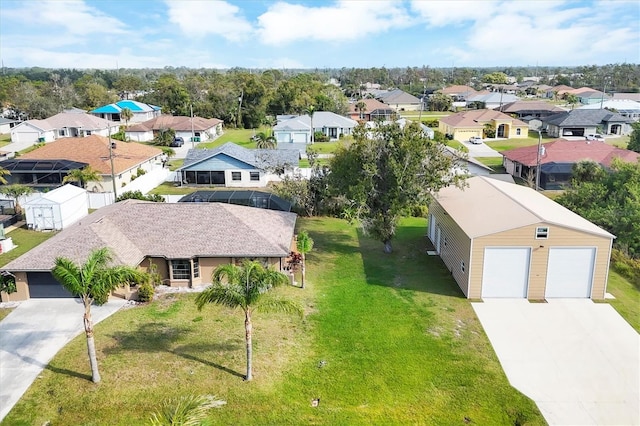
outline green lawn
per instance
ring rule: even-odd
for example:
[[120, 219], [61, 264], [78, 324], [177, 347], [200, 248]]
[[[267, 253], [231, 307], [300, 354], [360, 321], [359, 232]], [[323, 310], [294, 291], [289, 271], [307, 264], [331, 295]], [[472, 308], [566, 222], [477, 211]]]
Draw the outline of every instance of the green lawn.
[[215, 148], [228, 142], [232, 142], [244, 147], [251, 149], [256, 147], [256, 142], [251, 141], [251, 137], [260, 132], [267, 132], [271, 130], [266, 127], [259, 129], [225, 129], [223, 134], [215, 140], [211, 142], [201, 143], [196, 146], [199, 148]]
[[167, 164], [168, 164], [170, 170], [173, 171], [180, 167], [184, 164], [184, 158], [179, 158], [181, 159], [175, 159], [169, 160]]
[[0, 308], [0, 321], [5, 318], [8, 314], [12, 312], [14, 308]]
[[[299, 160], [299, 162], [298, 167], [303, 168], [309, 168], [310, 166], [309, 162], [306, 158]], [[327, 158], [320, 158], [316, 160], [319, 165], [328, 165], [331, 159]]]
[[640, 333], [640, 290], [633, 286], [630, 282], [620, 275], [612, 270], [610, 270], [607, 291], [615, 296], [616, 300], [609, 300], [609, 302], [625, 319], [634, 329]]
[[[500, 152], [520, 147], [529, 146], [538, 144], [538, 136], [537, 132], [529, 132], [529, 136], [526, 138], [519, 138], [491, 141], [491, 139], [485, 139], [485, 143], [490, 147]], [[558, 138], [550, 138], [543, 135], [542, 142], [543, 143], [549, 142]]]
[[0, 268], [53, 236], [56, 232], [45, 232], [33, 231], [22, 228], [16, 228], [7, 234], [7, 236], [11, 237], [13, 242], [17, 247], [8, 252], [0, 254]]
[[[283, 314], [257, 313], [254, 317], [254, 382], [242, 381], [245, 366], [243, 318], [239, 312], [212, 306], [200, 312], [195, 309], [192, 294], [173, 295], [142, 307], [121, 311], [96, 326], [96, 342], [103, 381], [97, 386], [90, 382], [84, 335], [73, 340], [54, 359], [8, 415], [3, 424], [92, 424], [127, 425], [143, 423], [163, 400], [189, 394], [214, 394], [227, 401], [227, 405], [210, 413], [210, 424], [250, 424], [261, 425], [300, 424], [329, 425], [482, 424], [486, 425], [545, 424], [534, 403], [511, 387], [470, 304], [463, 296], [438, 257], [425, 255], [425, 219], [406, 219], [399, 228], [393, 255], [382, 254], [382, 245], [363, 236], [356, 228], [338, 219], [315, 218], [299, 220], [315, 241], [314, 251], [308, 255], [307, 289], [288, 287], [276, 290], [279, 295], [297, 300], [305, 306], [305, 320]], [[321, 398], [318, 408], [310, 405], [313, 398]]]
[[316, 142], [308, 147], [314, 150], [320, 154], [331, 154], [335, 152], [339, 147], [348, 147], [353, 139], [347, 138], [336, 141], [328, 142]]
[[446, 145], [461, 151], [464, 152], [469, 152], [468, 148], [461, 142], [460, 142], [456, 140], [446, 140]]
[[[200, 190], [222, 190], [226, 191], [233, 190], [233, 188], [226, 187], [212, 186], [211, 187], [207, 186], [176, 186], [171, 182], [164, 182], [149, 192], [149, 194], [168, 195], [186, 195], [194, 192]], [[269, 191], [268, 187], [252, 188], [244, 188], [243, 186], [242, 190], [246, 190]]]
[[10, 142], [11, 144], [11, 135], [9, 134], [0, 134], [0, 147], [2, 147], [8, 145]]

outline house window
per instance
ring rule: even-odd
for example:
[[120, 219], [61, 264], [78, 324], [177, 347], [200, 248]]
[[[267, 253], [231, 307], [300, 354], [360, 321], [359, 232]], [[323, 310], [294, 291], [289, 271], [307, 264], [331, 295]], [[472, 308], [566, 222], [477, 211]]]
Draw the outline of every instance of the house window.
[[258, 181], [260, 180], [260, 176], [259, 172], [250, 172], [250, 180], [253, 181]]
[[187, 280], [191, 278], [191, 263], [189, 260], [185, 260], [180, 259], [180, 260], [171, 260], [172, 269], [172, 273], [173, 279], [180, 279]]
[[59, 135], [60, 136], [65, 136], [65, 130], [63, 129], [61, 129], [58, 131]]
[[241, 172], [232, 172], [232, 180], [235, 181], [241, 181]]
[[518, 128], [516, 130], [516, 135], [519, 135], [517, 136], [521, 135], [521, 130], [522, 129]]
[[88, 130], [86, 130], [85, 132], [84, 130], [85, 136], [89, 136], [92, 135], [92, 131]]
[[549, 228], [547, 227], [537, 227], [536, 230], [536, 239], [546, 239], [548, 238]]
[[199, 260], [200, 259], [196, 258], [192, 260], [193, 268], [193, 277], [195, 278], [199, 278]]
[[520, 176], [521, 174], [522, 165], [519, 163], [515, 163], [515, 174], [516, 176]]
[[461, 271], [464, 273], [466, 269], [465, 264], [465, 262], [463, 261], [461, 261]]
[[200, 137], [201, 135], [201, 133], [199, 132], [194, 132], [194, 136], [196, 137]]

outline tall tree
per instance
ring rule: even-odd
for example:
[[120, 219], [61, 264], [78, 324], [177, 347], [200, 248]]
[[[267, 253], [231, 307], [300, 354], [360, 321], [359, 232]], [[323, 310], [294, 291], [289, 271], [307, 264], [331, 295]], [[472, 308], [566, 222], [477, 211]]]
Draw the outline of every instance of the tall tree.
[[313, 248], [314, 242], [306, 230], [302, 230], [297, 236], [296, 244], [298, 252], [302, 255], [301, 275], [302, 275], [301, 283], [301, 287], [305, 289], [306, 265], [306, 254], [310, 252]]
[[426, 205], [431, 194], [448, 185], [462, 185], [464, 177], [453, 170], [460, 160], [447, 155], [445, 145], [441, 142], [429, 139], [416, 122], [401, 128], [396, 123], [380, 124], [373, 129], [366, 129], [360, 124], [354, 131], [355, 141], [347, 148], [340, 149], [330, 162], [329, 184], [332, 193], [336, 196], [346, 197], [352, 217], [359, 220], [364, 231], [383, 243], [385, 254], [392, 251], [392, 242], [400, 218], [411, 206]]
[[80, 265], [67, 258], [61, 257], [56, 258], [54, 267], [52, 271], [54, 277], [65, 288], [74, 295], [81, 298], [84, 306], [84, 314], [83, 319], [89, 359], [92, 372], [92, 381], [97, 384], [101, 379], [96, 355], [93, 323], [91, 313], [91, 306], [94, 301], [97, 303], [106, 301], [110, 293], [119, 286], [128, 282], [142, 283], [146, 278], [143, 272], [127, 266], [111, 266], [112, 257], [108, 248], [100, 248], [91, 252], [85, 262]]
[[14, 199], [15, 203], [15, 210], [16, 214], [21, 214], [20, 198], [33, 193], [33, 188], [22, 184], [10, 184], [12, 185], [0, 186], [0, 192]]
[[221, 265], [216, 268], [212, 275], [212, 285], [197, 296], [195, 302], [199, 310], [209, 303], [225, 306], [233, 309], [240, 308], [244, 313], [245, 319], [246, 367], [247, 371], [245, 378], [248, 381], [252, 380], [252, 354], [253, 350], [252, 341], [252, 312], [285, 312], [302, 314], [302, 308], [293, 301], [271, 297], [268, 293], [272, 288], [288, 283], [288, 277], [280, 272], [266, 268], [258, 262], [245, 260], [240, 267], [232, 264]]
[[133, 117], [133, 112], [128, 108], [123, 108], [120, 114], [121, 118], [125, 120], [125, 124], [127, 127], [129, 122]]
[[633, 130], [632, 130], [630, 137], [630, 140], [627, 146], [627, 149], [636, 152], [640, 153], [640, 122], [635, 122], [631, 124]]
[[277, 142], [274, 136], [267, 135], [265, 132], [260, 132], [255, 135], [256, 144], [256, 148], [261, 149], [275, 149], [277, 146]]
[[362, 101], [360, 101], [355, 104], [355, 109], [359, 114], [359, 118], [360, 120], [364, 120], [365, 116], [364, 113], [367, 109], [366, 103]]
[[100, 181], [100, 176], [99, 172], [94, 169], [90, 166], [88, 166], [82, 169], [75, 169], [71, 170], [65, 175], [63, 179], [63, 183], [72, 182], [78, 182], [81, 188], [86, 188], [86, 184], [91, 181]]

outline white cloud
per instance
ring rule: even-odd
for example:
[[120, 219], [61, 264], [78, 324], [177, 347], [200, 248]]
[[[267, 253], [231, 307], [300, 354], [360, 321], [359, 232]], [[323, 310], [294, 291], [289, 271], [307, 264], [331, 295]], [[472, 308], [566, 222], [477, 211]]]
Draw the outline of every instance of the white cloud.
[[59, 1], [30, 1], [22, 2], [18, 8], [6, 9], [2, 12], [4, 17], [19, 22], [28, 27], [36, 27], [41, 30], [50, 30], [54, 27], [58, 33], [65, 33], [69, 36], [73, 37], [86, 36], [92, 34], [124, 34], [127, 30], [126, 25], [119, 20], [102, 12], [96, 8], [89, 6], [82, 0], [61, 0]]
[[279, 2], [269, 7], [268, 11], [258, 17], [258, 32], [263, 43], [274, 45], [288, 43], [300, 40], [335, 41], [363, 39], [369, 36], [396, 28], [403, 28], [411, 25], [411, 19], [401, 4], [393, 1], [352, 1], [344, 0], [327, 7], [311, 7], [283, 2]]
[[[489, 18], [499, 8], [499, 2], [487, 0], [485, 1], [469, 0], [453, 1], [435, 1], [413, 0], [411, 4], [411, 9], [419, 14], [422, 20], [432, 27], [441, 27], [460, 24], [467, 22], [473, 23], [477, 21], [481, 22], [485, 19]], [[529, 6], [533, 3], [526, 2]]]
[[203, 37], [210, 34], [221, 36], [232, 41], [238, 41], [249, 37], [252, 30], [251, 24], [245, 18], [240, 15], [240, 8], [225, 1], [217, 1], [195, 0], [191, 1], [177, 0], [167, 0], [167, 4], [169, 8], [168, 13], [170, 22], [179, 26], [183, 33], [189, 36], [196, 37]]

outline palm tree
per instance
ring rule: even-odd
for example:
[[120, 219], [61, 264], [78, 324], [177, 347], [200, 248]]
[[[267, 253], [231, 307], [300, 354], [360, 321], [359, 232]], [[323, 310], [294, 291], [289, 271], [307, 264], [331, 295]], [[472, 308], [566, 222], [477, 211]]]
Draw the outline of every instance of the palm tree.
[[306, 113], [309, 115], [310, 119], [311, 133], [310, 139], [310, 143], [313, 144], [314, 142], [314, 132], [315, 134], [313, 123], [313, 117], [315, 112], [315, 108], [312, 104], [306, 109]]
[[302, 255], [302, 260], [301, 273], [302, 277], [301, 282], [301, 287], [304, 288], [305, 286], [306, 264], [306, 253], [310, 252], [313, 248], [314, 242], [312, 238], [308, 234], [305, 229], [298, 234], [296, 243], [298, 252]]
[[266, 268], [258, 262], [245, 260], [240, 267], [232, 264], [221, 265], [216, 268], [212, 275], [212, 285], [197, 296], [195, 302], [200, 311], [206, 304], [212, 303], [232, 308], [241, 308], [245, 316], [246, 364], [247, 370], [245, 380], [250, 381], [252, 377], [252, 315], [254, 311], [273, 312], [288, 312], [302, 314], [302, 308], [296, 303], [292, 301], [270, 297], [266, 294], [273, 288], [288, 283], [288, 277], [280, 272]]
[[0, 184], [7, 184], [7, 181], [5, 177], [3, 176], [9, 175], [11, 174], [9, 170], [5, 169], [4, 167], [0, 167]]
[[217, 399], [214, 395], [187, 395], [175, 400], [165, 401], [160, 409], [152, 414], [149, 424], [152, 426], [201, 425], [207, 417], [208, 411], [212, 408], [218, 408], [226, 404], [226, 401]]
[[364, 113], [367, 109], [366, 103], [362, 101], [358, 101], [360, 102], [356, 103], [355, 108], [356, 111], [359, 112], [359, 118], [360, 120], [364, 120]]
[[94, 301], [98, 303], [106, 301], [111, 291], [123, 284], [129, 282], [143, 283], [146, 278], [145, 273], [128, 266], [110, 266], [112, 259], [109, 249], [105, 247], [92, 251], [84, 264], [78, 265], [68, 258], [60, 257], [56, 258], [52, 273], [55, 279], [72, 294], [81, 298], [84, 306], [84, 327], [87, 340], [87, 346], [92, 375], [92, 381], [98, 384], [100, 377], [95, 348], [93, 324], [91, 313], [91, 306]]
[[0, 192], [14, 199], [15, 201], [15, 213], [18, 214], [21, 212], [20, 202], [20, 197], [28, 195], [34, 192], [32, 188], [28, 186], [21, 184], [10, 184], [12, 185], [0, 186]]
[[568, 93], [567, 92], [564, 96], [565, 101], [571, 106], [571, 109], [573, 109], [576, 103], [577, 104], [579, 102], [579, 98], [574, 94]]
[[175, 130], [171, 128], [166, 129], [160, 129], [154, 139], [154, 144], [156, 145], [169, 147], [175, 139]]
[[128, 108], [123, 108], [121, 112], [120, 113], [121, 118], [125, 120], [125, 125], [128, 126], [128, 122], [133, 118], [133, 112]]
[[87, 183], [91, 181], [100, 181], [100, 174], [94, 169], [89, 166], [82, 169], [75, 169], [71, 170], [65, 175], [63, 179], [63, 183], [72, 182], [77, 182], [80, 184], [81, 188], [85, 188]]
[[277, 143], [275, 137], [271, 136], [267, 136], [267, 133], [261, 132], [257, 134], [254, 137], [257, 142], [255, 146], [259, 149], [274, 149], [277, 147]]

